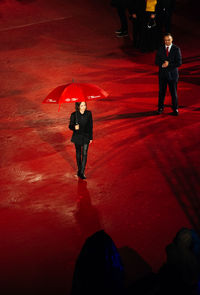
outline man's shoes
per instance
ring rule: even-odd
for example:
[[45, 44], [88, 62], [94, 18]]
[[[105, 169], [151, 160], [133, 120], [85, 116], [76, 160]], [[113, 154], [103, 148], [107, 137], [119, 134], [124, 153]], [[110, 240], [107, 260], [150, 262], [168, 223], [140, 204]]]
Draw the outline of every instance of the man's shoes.
[[80, 176], [78, 176], [82, 179], [86, 179], [86, 177], [84, 173], [80, 173]]
[[117, 30], [116, 29], [115, 33], [118, 34], [122, 33], [123, 31], [121, 28]]
[[159, 115], [163, 112], [164, 109], [163, 108], [159, 108], [157, 112], [158, 116]]
[[122, 37], [127, 37], [128, 35], [128, 31], [121, 31], [121, 32], [117, 34], [117, 37], [121, 38]]
[[179, 114], [178, 109], [177, 109], [173, 111], [173, 115], [176, 116], [180, 115]]

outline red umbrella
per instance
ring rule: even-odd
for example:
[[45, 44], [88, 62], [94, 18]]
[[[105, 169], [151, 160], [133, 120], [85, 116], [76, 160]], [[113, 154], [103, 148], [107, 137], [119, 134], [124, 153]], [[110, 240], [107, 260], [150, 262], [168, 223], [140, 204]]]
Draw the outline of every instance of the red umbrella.
[[108, 93], [99, 87], [93, 84], [83, 83], [69, 83], [71, 84], [62, 85], [57, 87], [50, 93], [48, 95], [43, 102], [44, 103], [48, 103], [59, 104], [59, 110], [62, 103], [78, 102], [87, 101], [91, 101], [99, 99], [106, 98], [108, 95]]

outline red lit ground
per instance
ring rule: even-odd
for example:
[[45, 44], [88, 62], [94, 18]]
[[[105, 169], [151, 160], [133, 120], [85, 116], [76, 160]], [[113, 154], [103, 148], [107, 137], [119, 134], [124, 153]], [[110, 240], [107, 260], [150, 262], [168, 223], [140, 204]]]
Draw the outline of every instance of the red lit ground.
[[[181, 25], [184, 21], [184, 17], [178, 14], [175, 26], [175, 43], [181, 47], [184, 61], [180, 71], [179, 93], [180, 117], [171, 117], [171, 109], [167, 106], [163, 115], [156, 116], [158, 84], [157, 77], [157, 68], [154, 64], [155, 53], [143, 54], [133, 50], [129, 39], [117, 39], [113, 32], [119, 25], [115, 12], [106, 1], [84, 1], [76, 0], [71, 2], [58, 0], [0, 1], [0, 18], [1, 108], [0, 114], [1, 132], [0, 136], [1, 166], [0, 262], [1, 266], [0, 277], [2, 294], [11, 294], [15, 293], [45, 295], [69, 294], [75, 260], [86, 238], [96, 231], [103, 228], [113, 239], [119, 249], [127, 271], [127, 285], [150, 270], [157, 271], [165, 259], [165, 247], [181, 227], [192, 227], [198, 230], [200, 223], [199, 174], [200, 170], [199, 139], [199, 121], [200, 115], [199, 92], [199, 52], [197, 47], [200, 37], [191, 20], [190, 27]], [[86, 174], [88, 178], [86, 182], [79, 181], [75, 176], [76, 168], [74, 146], [70, 143], [71, 132], [68, 128], [69, 115], [75, 109], [73, 104], [62, 105], [59, 113], [57, 105], [42, 105], [43, 98], [56, 86], [71, 82], [73, 78], [76, 82], [88, 82], [97, 84], [111, 94], [107, 99], [90, 103], [87, 107], [93, 112], [94, 124], [94, 141], [89, 148], [88, 160]], [[166, 99], [166, 105], [171, 103], [169, 95]]]

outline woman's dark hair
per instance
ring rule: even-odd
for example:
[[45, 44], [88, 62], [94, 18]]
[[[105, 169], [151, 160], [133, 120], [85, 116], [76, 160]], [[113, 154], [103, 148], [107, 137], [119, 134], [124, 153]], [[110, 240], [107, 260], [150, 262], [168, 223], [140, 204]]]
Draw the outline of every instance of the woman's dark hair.
[[[75, 105], [75, 110], [78, 111], [80, 110], [80, 104], [83, 102], [76, 102]], [[87, 103], [85, 101], [86, 108], [87, 110]]]

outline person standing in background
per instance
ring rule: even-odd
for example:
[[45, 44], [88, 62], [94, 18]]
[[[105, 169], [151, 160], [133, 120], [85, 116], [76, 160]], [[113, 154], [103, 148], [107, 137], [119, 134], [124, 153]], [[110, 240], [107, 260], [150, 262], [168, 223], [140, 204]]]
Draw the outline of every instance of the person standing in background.
[[152, 51], [156, 48], [157, 42], [157, 28], [155, 20], [156, 14], [156, 8], [157, 0], [140, 0], [145, 2], [145, 8], [143, 16], [143, 23], [142, 28], [141, 41], [140, 48], [142, 52], [145, 52]]
[[173, 39], [172, 35], [170, 33], [166, 33], [164, 37], [164, 43], [159, 49], [156, 55], [156, 59], [155, 62], [158, 67], [159, 65], [159, 91], [158, 110], [158, 114], [162, 113], [164, 109], [164, 101], [167, 88], [167, 84], [168, 85], [169, 89], [172, 99], [172, 105], [173, 113], [176, 117], [178, 114], [178, 103], [177, 90], [178, 76], [179, 78], [178, 71], [178, 67], [181, 66], [182, 62], [181, 52], [179, 47], [178, 47], [172, 43]]
[[156, 9], [156, 22], [157, 22], [160, 34], [161, 36], [162, 34], [163, 33], [171, 33], [171, 25], [172, 15], [174, 11], [175, 7], [175, 0], [157, 0]]
[[133, 27], [132, 31], [133, 35], [133, 45], [135, 48], [139, 48], [140, 46], [142, 29], [144, 13], [146, 5], [146, 4], [145, 0], [130, 0], [129, 3], [129, 9], [130, 17], [132, 21]]
[[111, 6], [115, 7], [117, 10], [117, 11], [120, 21], [121, 26], [120, 29], [116, 30], [115, 32], [117, 35], [117, 37], [124, 37], [128, 36], [128, 27], [127, 12], [126, 12], [128, 5], [128, 1], [130, 0], [112, 0], [111, 2]]

